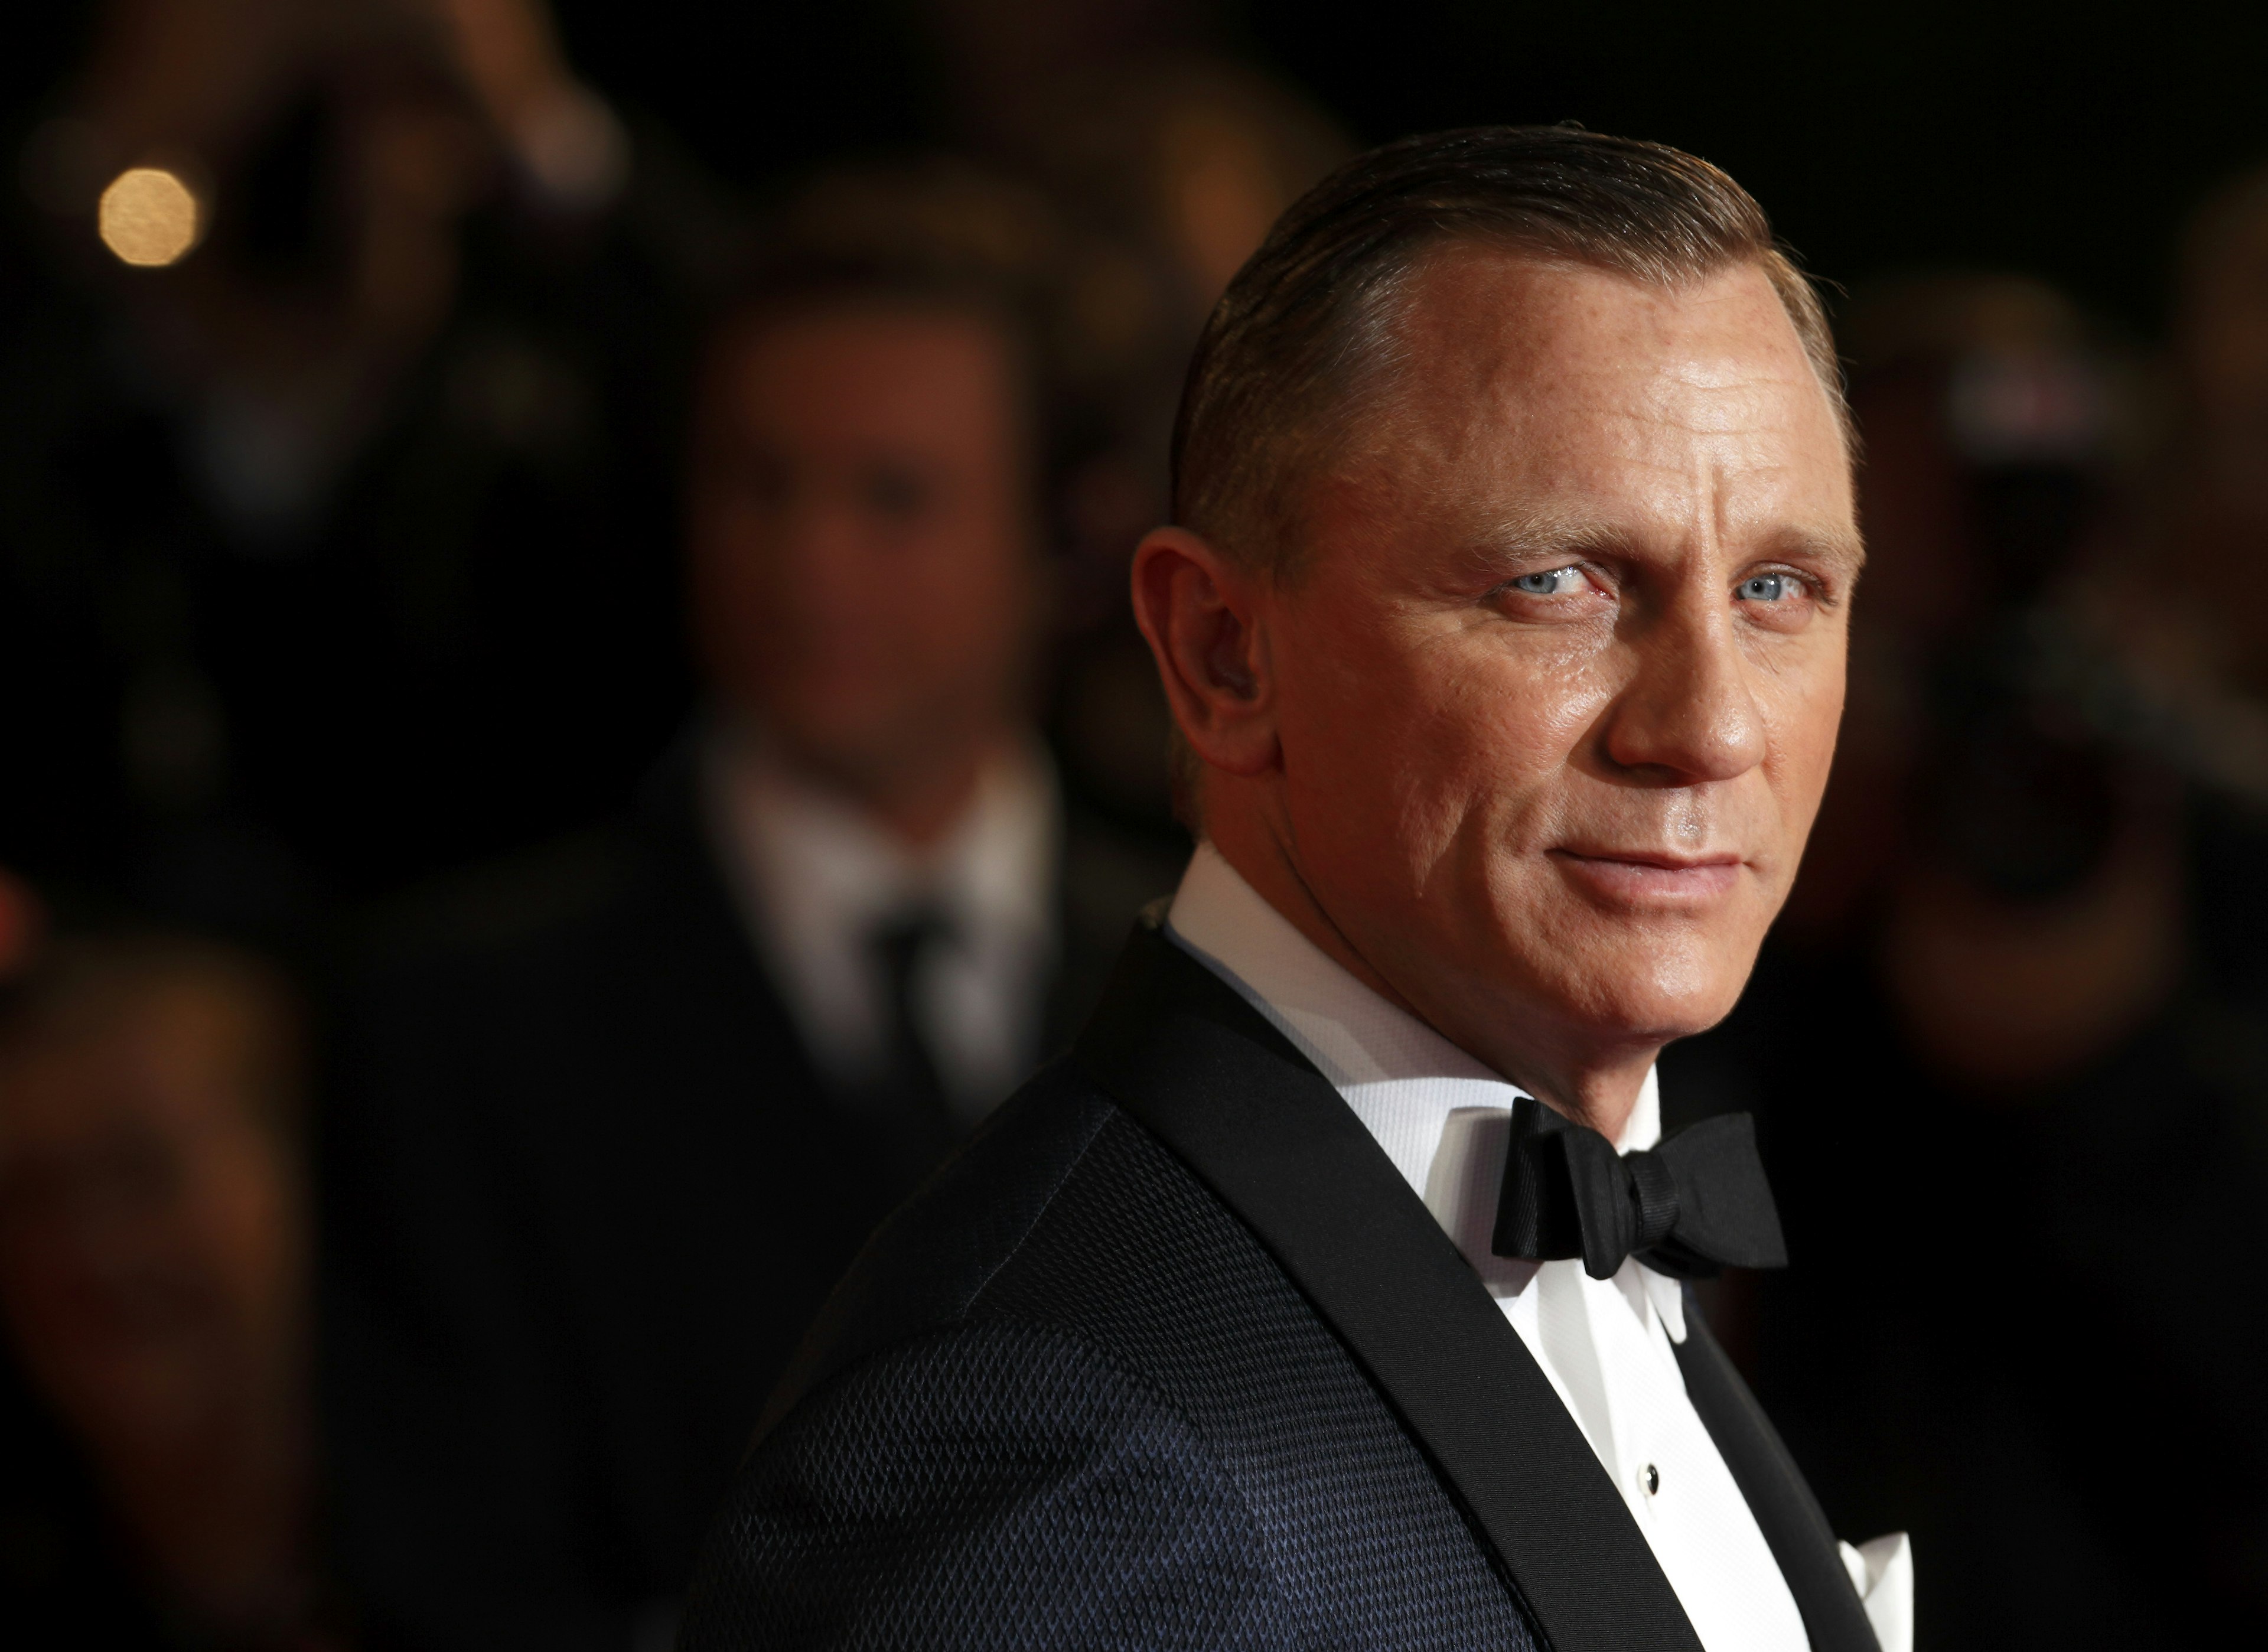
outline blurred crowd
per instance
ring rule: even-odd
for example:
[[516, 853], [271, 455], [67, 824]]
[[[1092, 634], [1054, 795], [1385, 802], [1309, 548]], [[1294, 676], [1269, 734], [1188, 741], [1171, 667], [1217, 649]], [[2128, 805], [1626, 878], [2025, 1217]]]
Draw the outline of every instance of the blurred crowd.
[[[1164, 454], [1182, 360], [1210, 305], [1279, 211], [1350, 148], [1326, 113], [1217, 46], [1198, 5], [930, 0], [909, 11], [944, 77], [937, 145], [729, 188], [577, 76], [541, 0], [107, 0], [89, 58], [26, 122], [0, 292], [0, 1634], [10, 1643], [192, 1648], [665, 1648], [695, 1543], [793, 1347], [871, 1226], [1077, 1025], [1136, 911], [1179, 876], [1162, 704], [1123, 594], [1133, 543], [1164, 513]], [[2268, 1630], [2268, 1292], [2250, 1271], [2249, 1222], [2268, 1202], [2268, 173], [2228, 184], [2178, 247], [2167, 336], [2138, 338], [2017, 274], [1929, 272], [1857, 288], [1841, 307], [1870, 547], [1838, 768], [1794, 898], [1733, 1020], [1665, 1058], [1668, 1111], [1756, 1110], [1798, 1267], [1719, 1286], [1713, 1310], [1841, 1529], [1914, 1532], [1928, 1645], [2191, 1646]]]

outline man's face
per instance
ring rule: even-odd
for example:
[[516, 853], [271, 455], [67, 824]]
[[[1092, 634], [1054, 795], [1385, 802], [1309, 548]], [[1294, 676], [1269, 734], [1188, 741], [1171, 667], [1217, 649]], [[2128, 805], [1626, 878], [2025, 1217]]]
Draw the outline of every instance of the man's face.
[[0, 1050], [0, 1306], [33, 1376], [78, 1426], [101, 1440], [145, 1440], [201, 1426], [287, 1358], [296, 1332], [304, 1255], [297, 1182], [285, 1146], [261, 1115], [281, 1029], [258, 996], [232, 977], [178, 972], [88, 990], [66, 1015], [19, 1033]]
[[937, 311], [862, 306], [799, 313], [728, 330], [717, 344], [698, 422], [689, 502], [697, 642], [712, 690], [804, 762], [858, 784], [872, 784], [999, 719], [1015, 690], [1035, 612], [1035, 573], [1027, 431], [1010, 351], [1000, 330], [978, 318]]
[[1308, 499], [1304, 564], [1268, 590], [1262, 623], [1282, 756], [1281, 806], [1295, 864], [1331, 924], [1423, 1016], [1476, 1053], [1641, 1045], [1705, 1029], [1730, 1010], [1789, 887], [1827, 778], [1843, 697], [1847, 605], [1859, 559], [1849, 471], [1835, 413], [1764, 272], [1746, 267], [1680, 291], [1477, 248], [1441, 254], [1415, 277], [1398, 328], [1407, 364]]

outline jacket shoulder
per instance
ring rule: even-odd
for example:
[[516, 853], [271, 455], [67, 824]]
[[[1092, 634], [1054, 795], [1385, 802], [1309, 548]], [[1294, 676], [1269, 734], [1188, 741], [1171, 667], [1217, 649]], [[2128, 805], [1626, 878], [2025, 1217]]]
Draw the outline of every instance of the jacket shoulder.
[[1067, 1645], [1224, 1648], [1285, 1648], [1295, 1639], [1269, 1545], [1235, 1478], [1189, 1420], [1101, 1348], [1053, 1327], [1012, 1320], [964, 1319], [892, 1344], [820, 1384], [762, 1442], [737, 1480], [697, 1565], [679, 1644], [687, 1652], [795, 1645], [839, 1648]]
[[1028, 1242], [1054, 1198], [1118, 1110], [1069, 1062], [1061, 1060], [1044, 1069], [1000, 1107], [980, 1132], [873, 1234], [836, 1288], [767, 1405], [757, 1432], [759, 1437], [828, 1378], [891, 1346], [963, 1317], [1002, 1266]]

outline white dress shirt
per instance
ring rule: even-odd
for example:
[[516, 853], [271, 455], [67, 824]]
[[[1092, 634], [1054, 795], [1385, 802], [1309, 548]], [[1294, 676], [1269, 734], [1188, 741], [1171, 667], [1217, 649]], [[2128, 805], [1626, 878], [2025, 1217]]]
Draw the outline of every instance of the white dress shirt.
[[[1591, 1280], [1579, 1258], [1535, 1264], [1495, 1257], [1491, 1243], [1513, 1103], [1526, 1093], [1356, 979], [1275, 911], [1208, 844], [1200, 844], [1169, 910], [1170, 936], [1235, 988], [1329, 1078], [1472, 1265], [1548, 1378], [1626, 1503], [1708, 1652], [1803, 1652], [1808, 1644], [1797, 1606], [1742, 1495], [1688, 1397], [1673, 1347], [1687, 1334], [1678, 1283], [1631, 1259], [1609, 1280]], [[1885, 1652], [1911, 1652], [1911, 1560], [1904, 1533], [1843, 1552]], [[1649, 1149], [1660, 1139], [1658, 1082], [1650, 1072], [1618, 1150]]]
[[987, 768], [966, 815], [927, 849], [917, 851], [852, 804], [789, 771], [755, 737], [716, 727], [705, 741], [703, 766], [710, 830], [756, 946], [814, 1058], [835, 1081], [851, 1086], [874, 1078], [888, 1055], [889, 990], [872, 943], [879, 926], [919, 906], [945, 916], [952, 933], [916, 962], [911, 1014], [956, 1110], [973, 1125], [1029, 1073], [1041, 1054], [1044, 1014], [1060, 941], [1056, 898], [1063, 815], [1051, 768], [1037, 749], [1012, 749]]

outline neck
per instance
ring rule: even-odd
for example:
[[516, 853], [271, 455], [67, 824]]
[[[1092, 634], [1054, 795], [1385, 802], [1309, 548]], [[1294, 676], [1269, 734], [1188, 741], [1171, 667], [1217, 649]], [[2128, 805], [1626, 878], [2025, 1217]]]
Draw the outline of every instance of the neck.
[[1453, 1007], [1475, 997], [1469, 992], [1427, 992], [1422, 983], [1410, 982], [1407, 990], [1372, 961], [1331, 916], [1303, 873], [1284, 837], [1248, 815], [1223, 811], [1219, 820], [1209, 810], [1204, 836], [1256, 893], [1328, 956], [1381, 997], [1415, 1017], [1557, 1112], [1620, 1143], [1660, 1047], [1651, 1039], [1616, 1043], [1553, 1036], [1539, 1031], [1538, 1018], [1507, 1013], [1505, 1000], [1484, 993], [1480, 1013], [1461, 1017]]

